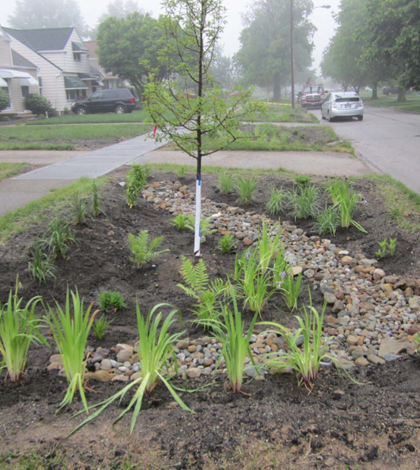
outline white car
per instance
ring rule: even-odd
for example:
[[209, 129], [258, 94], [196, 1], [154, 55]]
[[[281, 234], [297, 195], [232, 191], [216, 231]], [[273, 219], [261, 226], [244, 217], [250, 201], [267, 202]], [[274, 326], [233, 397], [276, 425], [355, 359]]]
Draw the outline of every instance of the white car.
[[331, 121], [339, 117], [355, 117], [360, 121], [362, 121], [364, 116], [364, 108], [363, 101], [357, 93], [353, 92], [330, 92], [327, 96], [321, 108], [321, 114], [322, 118]]

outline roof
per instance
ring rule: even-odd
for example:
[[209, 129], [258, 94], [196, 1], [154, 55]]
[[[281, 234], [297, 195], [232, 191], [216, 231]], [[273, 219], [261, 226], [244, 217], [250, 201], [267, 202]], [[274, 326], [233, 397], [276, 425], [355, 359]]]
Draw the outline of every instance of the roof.
[[37, 69], [37, 66], [16, 52], [17, 51], [12, 50], [12, 57], [13, 65], [16, 67], [21, 67]]
[[97, 43], [97, 41], [93, 41], [93, 40], [91, 41], [84, 41], [84, 45], [89, 52], [90, 59], [91, 58], [98, 58], [98, 56], [96, 52], [98, 48]]
[[20, 30], [2, 27], [4, 31], [31, 49], [37, 52], [44, 51], [63, 50], [69, 39], [74, 29], [73, 27], [63, 28], [53, 28], [31, 29]]
[[75, 52], [87, 52], [87, 50], [84, 46], [83, 44], [77, 42], [73, 42], [72, 40], [72, 51]]

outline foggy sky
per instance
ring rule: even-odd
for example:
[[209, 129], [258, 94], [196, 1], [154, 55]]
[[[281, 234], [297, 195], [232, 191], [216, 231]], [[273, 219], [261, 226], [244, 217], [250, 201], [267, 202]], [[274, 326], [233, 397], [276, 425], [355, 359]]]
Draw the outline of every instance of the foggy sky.
[[[313, 55], [314, 62], [313, 66], [318, 67], [322, 57], [322, 53], [334, 31], [335, 24], [332, 13], [337, 11], [340, 0], [314, 0], [315, 6], [327, 5], [331, 5], [331, 9], [316, 8], [311, 18], [318, 30], [314, 37], [315, 48]], [[227, 23], [223, 37], [224, 52], [228, 55], [232, 55], [239, 49], [239, 35], [242, 29], [242, 22], [241, 15], [247, 10], [247, 6], [252, 4], [252, 0], [223, 0], [227, 10]], [[99, 16], [106, 10], [107, 0], [78, 0], [81, 12], [88, 25], [92, 27], [96, 24]], [[13, 13], [15, 6], [16, 0], [0, 0], [1, 5], [0, 12], [0, 25], [8, 26], [8, 16]], [[162, 11], [160, 5], [160, 0], [137, 0], [140, 7], [156, 16]]]

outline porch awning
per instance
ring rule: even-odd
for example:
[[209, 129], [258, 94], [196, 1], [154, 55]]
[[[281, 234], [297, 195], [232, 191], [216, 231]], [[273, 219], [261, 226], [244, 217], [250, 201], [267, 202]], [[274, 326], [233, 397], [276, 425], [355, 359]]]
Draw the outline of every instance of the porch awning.
[[7, 82], [2, 78], [0, 78], [0, 87], [6, 87], [7, 89], [8, 85]]
[[64, 77], [65, 87], [66, 90], [77, 89], [88, 89], [88, 85], [87, 87], [80, 78], [76, 77]]
[[88, 53], [88, 51], [84, 45], [80, 43], [76, 42], [72, 42], [72, 50], [73, 52], [77, 52]]
[[82, 80], [99, 80], [99, 75], [91, 74], [82, 73], [78, 73], [78, 77]]
[[13, 78], [25, 79], [29, 81], [31, 85], [38, 85], [38, 83], [29, 73], [21, 71], [9, 69], [0, 69], [0, 78], [5, 79], [3, 78], [15, 79]]
[[32, 77], [28, 78], [20, 78], [19, 81], [21, 86], [38, 86], [38, 82]]

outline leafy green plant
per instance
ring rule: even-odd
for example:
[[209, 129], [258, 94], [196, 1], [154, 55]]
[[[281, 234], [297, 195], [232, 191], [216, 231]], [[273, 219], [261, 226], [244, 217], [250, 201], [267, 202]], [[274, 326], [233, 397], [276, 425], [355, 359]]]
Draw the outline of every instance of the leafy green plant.
[[327, 186], [327, 188], [331, 196], [333, 203], [338, 209], [340, 215], [341, 227], [348, 228], [352, 225], [362, 232], [367, 233], [363, 227], [353, 219], [353, 216], [356, 208], [362, 199], [361, 194], [355, 193], [351, 185], [351, 183], [344, 180], [335, 180]]
[[271, 188], [270, 194], [270, 198], [268, 202], [266, 207], [268, 212], [275, 215], [281, 213], [283, 210], [285, 195], [284, 191], [280, 187], [280, 189]]
[[71, 208], [73, 215], [73, 224], [75, 225], [79, 225], [85, 222], [87, 215], [87, 206], [84, 200], [80, 196], [80, 195], [77, 191], [73, 196], [71, 202]]
[[127, 204], [131, 210], [135, 206], [139, 195], [147, 181], [148, 175], [148, 170], [140, 165], [132, 165], [131, 170], [127, 173], [126, 182], [126, 194]]
[[325, 208], [323, 212], [319, 213], [316, 217], [316, 223], [314, 224], [314, 228], [318, 234], [323, 235], [330, 234], [335, 235], [337, 229], [340, 225], [340, 218], [338, 214], [336, 206], [331, 206]]
[[49, 306], [49, 323], [54, 339], [63, 362], [64, 369], [68, 384], [68, 388], [65, 396], [60, 405], [60, 409], [69, 404], [73, 401], [75, 393], [79, 392], [82, 402], [86, 411], [88, 411], [87, 401], [84, 390], [84, 378], [86, 362], [85, 359], [85, 352], [88, 338], [96, 313], [91, 315], [92, 304], [85, 310], [83, 301], [76, 288], [75, 292], [67, 290], [66, 299], [64, 309], [56, 302], [55, 310]]
[[160, 380], [164, 384], [177, 403], [186, 411], [191, 411], [179, 396], [170, 384], [168, 379], [164, 377], [164, 373], [168, 373], [172, 362], [177, 371], [177, 360], [172, 346], [180, 339], [184, 332], [170, 334], [169, 331], [175, 322], [175, 316], [178, 312], [175, 308], [162, 321], [162, 312], [156, 313], [160, 308], [170, 305], [162, 304], [156, 305], [144, 319], [138, 304], [136, 309], [139, 340], [137, 350], [142, 376], [129, 384], [111, 397], [91, 407], [98, 409], [72, 431], [72, 434], [99, 415], [110, 405], [117, 400], [122, 401], [127, 393], [134, 387], [138, 386], [128, 406], [117, 418], [116, 423], [134, 407], [129, 433], [133, 432], [140, 412], [144, 395], [152, 392]]
[[376, 256], [380, 259], [384, 258], [389, 255], [389, 256], [393, 256], [395, 252], [396, 246], [397, 238], [392, 238], [390, 237], [379, 242], [380, 249], [376, 252]]
[[91, 185], [92, 203], [92, 213], [95, 218], [99, 216], [103, 212], [101, 208], [101, 196], [97, 182], [93, 180]]
[[297, 308], [299, 296], [302, 290], [301, 284], [302, 276], [301, 274], [295, 277], [292, 270], [289, 270], [283, 280], [284, 281], [278, 281], [277, 287], [283, 292], [283, 296], [287, 306], [291, 311]]
[[39, 284], [46, 283], [48, 279], [56, 279], [56, 269], [49, 255], [43, 251], [44, 242], [41, 240], [35, 240], [35, 241], [30, 251], [28, 266], [29, 271], [34, 280], [37, 280]]
[[[206, 237], [216, 232], [218, 230], [214, 229], [211, 229], [211, 217], [209, 217], [201, 220], [200, 228], [201, 240], [203, 242], [205, 242]], [[186, 225], [185, 223], [186, 228], [194, 232], [195, 232], [195, 217], [193, 214], [189, 214], [186, 218]]]
[[267, 225], [264, 222], [263, 225], [261, 235], [255, 248], [258, 254], [260, 272], [261, 271], [264, 275], [267, 271], [271, 263], [275, 258], [278, 252], [283, 246], [280, 242], [280, 230], [277, 230], [274, 237], [270, 237], [268, 231]]
[[108, 320], [105, 315], [102, 315], [99, 319], [95, 321], [94, 326], [94, 331], [96, 336], [98, 340], [102, 340], [107, 330], [112, 323], [113, 323], [114, 319]]
[[291, 206], [296, 220], [301, 219], [305, 219], [315, 216], [315, 211], [317, 207], [317, 200], [319, 193], [319, 191], [316, 186], [312, 185], [302, 186], [301, 185], [300, 189], [295, 188], [287, 193], [287, 197], [288, 201]]
[[[276, 328], [275, 333], [279, 332], [286, 340], [288, 347], [286, 352], [279, 356], [278, 354], [268, 354], [265, 363], [266, 367], [271, 368], [276, 372], [289, 367], [293, 369], [298, 375], [299, 385], [305, 385], [309, 392], [312, 390], [320, 368], [321, 362], [326, 359], [334, 360], [326, 352], [326, 347], [327, 341], [323, 342], [322, 337], [323, 320], [326, 306], [325, 303], [320, 315], [311, 302], [309, 306], [304, 306], [302, 310], [303, 314], [303, 318], [296, 316], [299, 323], [299, 328], [294, 334], [282, 325], [270, 322], [265, 324]], [[297, 344], [302, 335], [303, 337], [303, 344], [302, 350]]]
[[232, 252], [233, 251], [235, 246], [234, 237], [231, 233], [226, 235], [222, 236], [220, 240], [219, 239], [218, 249], [224, 254], [228, 254]]
[[[183, 257], [181, 271], [181, 275], [186, 285], [180, 283], [176, 286], [180, 288], [188, 295], [198, 301], [192, 311], [201, 321], [218, 318], [220, 314], [217, 307], [222, 297], [230, 298], [232, 291], [232, 286], [219, 278], [211, 282], [208, 275], [206, 266], [203, 259], [199, 259], [197, 263], [193, 264], [189, 259]], [[206, 327], [205, 323], [200, 323]], [[210, 323], [207, 327], [212, 327]]]
[[170, 251], [169, 249], [166, 249], [158, 251], [158, 249], [163, 242], [164, 238], [163, 236], [154, 238], [150, 243], [150, 245], [148, 241], [149, 237], [149, 232], [146, 230], [142, 230], [138, 236], [131, 234], [130, 233], [128, 237], [129, 247], [134, 257], [130, 260], [136, 263], [138, 269], [140, 269], [143, 265], [147, 263], [152, 262], [162, 253]]
[[219, 188], [221, 193], [225, 195], [230, 194], [232, 191], [235, 185], [235, 175], [229, 173], [225, 170], [219, 174]]
[[243, 205], [250, 205], [253, 200], [253, 192], [255, 191], [257, 184], [257, 180], [251, 176], [245, 177], [246, 176], [238, 178], [235, 188], [239, 198], [239, 203]]
[[186, 165], [182, 165], [178, 167], [176, 173], [179, 178], [184, 178], [186, 175], [188, 170]]
[[[301, 187], [309, 186], [309, 185], [311, 181], [311, 177], [309, 176], [299, 175], [295, 177], [295, 184]], [[303, 139], [305, 137], [304, 133], [303, 135]], [[300, 138], [300, 135], [299, 136]]]
[[187, 215], [183, 214], [177, 214], [170, 222], [170, 224], [180, 231], [184, 230], [187, 226], [188, 219]]
[[117, 292], [109, 291], [105, 291], [99, 294], [99, 308], [102, 312], [106, 312], [112, 311], [116, 312], [126, 307], [127, 306], [123, 295]]
[[57, 258], [63, 257], [67, 251], [71, 243], [76, 243], [75, 237], [73, 231], [69, 222], [58, 216], [56, 216], [49, 224], [49, 228], [47, 233], [47, 237], [45, 241], [54, 257]]
[[20, 380], [25, 370], [28, 356], [29, 347], [33, 343], [48, 345], [41, 333], [41, 328], [43, 321], [36, 317], [35, 310], [37, 305], [42, 299], [38, 296], [31, 299], [24, 306], [23, 298], [19, 298], [19, 280], [17, 277], [15, 292], [11, 290], [9, 294], [8, 300], [4, 305], [0, 304], [0, 351], [2, 358], [0, 370], [5, 368], [7, 372], [6, 376], [11, 382], [16, 383]]
[[255, 368], [255, 363], [250, 348], [250, 340], [257, 317], [257, 312], [254, 316], [249, 326], [247, 334], [245, 334], [245, 327], [242, 318], [242, 314], [238, 308], [235, 294], [232, 298], [233, 304], [233, 313], [227, 305], [222, 305], [221, 320], [213, 320], [212, 327], [219, 342], [223, 345], [220, 357], [224, 359], [230, 386], [234, 393], [241, 393], [245, 368], [245, 360], [248, 355]]

